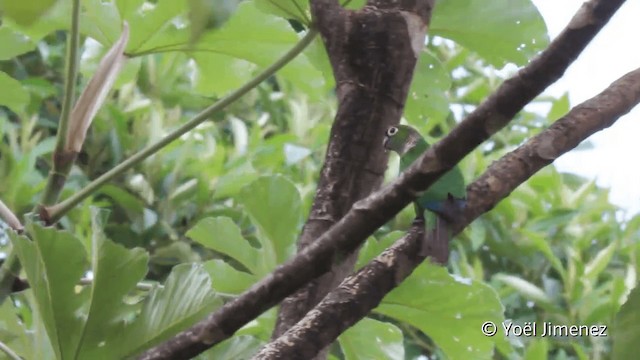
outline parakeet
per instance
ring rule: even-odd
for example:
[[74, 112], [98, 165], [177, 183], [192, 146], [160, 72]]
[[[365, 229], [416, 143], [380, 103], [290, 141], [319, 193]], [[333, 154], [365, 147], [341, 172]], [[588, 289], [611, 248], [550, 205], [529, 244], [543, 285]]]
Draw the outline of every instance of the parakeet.
[[[460, 169], [456, 166], [442, 176], [421, 195], [414, 203], [417, 217], [424, 219], [425, 223], [425, 235], [420, 253], [423, 257], [430, 253], [439, 264], [447, 264], [449, 253], [449, 243], [451, 236], [451, 224], [461, 212], [465, 204], [466, 189], [464, 179]], [[404, 171], [422, 154], [428, 149], [429, 145], [423, 137], [413, 128], [404, 124], [387, 128], [383, 145], [386, 149], [394, 151], [400, 156], [400, 172]]]

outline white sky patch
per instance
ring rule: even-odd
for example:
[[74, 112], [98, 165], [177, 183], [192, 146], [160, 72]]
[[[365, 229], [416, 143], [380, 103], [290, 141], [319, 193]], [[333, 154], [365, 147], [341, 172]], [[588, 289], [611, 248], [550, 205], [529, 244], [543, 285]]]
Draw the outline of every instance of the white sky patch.
[[[559, 96], [568, 91], [572, 107], [598, 94], [618, 78], [640, 66], [640, 50], [635, 44], [640, 33], [640, 22], [637, 17], [640, 12], [640, 1], [627, 1], [619, 10], [558, 82], [548, 89], [547, 93]], [[640, 153], [640, 107], [636, 107], [628, 114], [620, 119], [610, 128], [600, 132], [589, 138], [595, 148], [591, 150], [573, 151], [564, 155], [554, 162], [560, 171], [572, 172], [596, 180], [598, 185], [611, 188], [611, 201], [627, 210], [630, 214], [640, 212], [640, 169], [635, 160]], [[578, 0], [533, 0], [546, 22], [551, 38], [555, 37], [566, 25], [584, 1]]]

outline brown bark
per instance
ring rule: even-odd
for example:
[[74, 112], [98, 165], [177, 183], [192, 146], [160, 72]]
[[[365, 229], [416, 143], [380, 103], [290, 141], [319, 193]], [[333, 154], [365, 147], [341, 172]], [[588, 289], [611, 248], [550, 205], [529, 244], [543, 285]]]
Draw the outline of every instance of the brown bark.
[[[487, 171], [468, 187], [468, 202], [463, 217], [455, 223], [455, 233], [459, 232], [479, 216], [490, 210], [501, 200], [505, 198], [517, 187], [542, 168], [551, 163], [558, 157], [574, 148], [581, 142], [596, 132], [612, 125], [618, 118], [627, 113], [640, 102], [640, 68], [622, 77], [597, 96], [579, 105], [544, 131], [491, 165]], [[284, 334], [261, 349], [254, 359], [309, 359], [332, 342], [344, 331], [365, 316], [378, 305], [386, 294], [402, 283], [424, 259], [419, 253], [424, 226], [420, 223], [412, 226], [405, 236], [353, 275], [347, 278], [300, 321]]]
[[[355, 202], [367, 196], [381, 185], [388, 157], [381, 144], [385, 130], [390, 126], [399, 123], [417, 60], [424, 43], [424, 34], [430, 18], [434, 0], [405, 0], [397, 2], [371, 1], [362, 10], [352, 11], [340, 8], [336, 1], [312, 1], [313, 14], [325, 43], [337, 85], [338, 109], [331, 131], [324, 164], [321, 172], [316, 194], [310, 213], [299, 240], [299, 250], [305, 248], [342, 218]], [[310, 282], [282, 303], [273, 337], [277, 337], [298, 321], [353, 270], [357, 251], [334, 254], [327, 273]]]
[[[330, 229], [297, 254], [294, 258], [279, 266], [268, 276], [197, 324], [164, 343], [143, 353], [140, 359], [171, 359], [192, 357], [233, 335], [241, 327], [297, 290], [311, 280], [330, 270], [334, 258], [340, 254], [348, 254], [358, 247], [366, 238], [416, 198], [419, 192], [424, 190], [480, 143], [507, 124], [512, 117], [545, 88], [558, 79], [622, 4], [625, 0], [593, 0], [585, 4], [565, 29], [539, 57], [533, 60], [519, 72], [500, 86], [496, 92], [486, 100], [443, 140], [436, 144], [411, 167], [391, 184], [353, 205], [347, 214]], [[325, 0], [312, 4], [318, 6], [335, 1]], [[322, 20], [319, 16], [318, 21], [331, 21], [331, 16]]]

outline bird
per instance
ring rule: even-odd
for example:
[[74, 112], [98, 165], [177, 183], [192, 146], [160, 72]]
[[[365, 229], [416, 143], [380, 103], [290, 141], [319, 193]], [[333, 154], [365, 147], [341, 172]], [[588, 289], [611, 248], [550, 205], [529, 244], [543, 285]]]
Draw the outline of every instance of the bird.
[[[419, 254], [423, 256], [431, 256], [434, 262], [444, 265], [448, 262], [449, 252], [449, 243], [452, 233], [452, 224], [461, 214], [466, 202], [466, 193], [465, 180], [459, 167], [455, 166], [441, 177], [414, 201], [414, 206], [416, 213], [416, 218], [424, 220], [424, 235]], [[404, 171], [429, 148], [429, 144], [417, 130], [407, 125], [390, 126], [386, 131], [383, 143], [384, 148], [395, 152], [400, 156], [399, 172]]]

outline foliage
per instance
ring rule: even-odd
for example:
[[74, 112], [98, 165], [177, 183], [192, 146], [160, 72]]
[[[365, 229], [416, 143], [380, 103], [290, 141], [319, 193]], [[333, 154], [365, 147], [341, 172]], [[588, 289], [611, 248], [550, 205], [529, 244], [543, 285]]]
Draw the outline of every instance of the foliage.
[[[29, 222], [26, 235], [8, 234], [31, 286], [0, 306], [0, 340], [26, 359], [117, 358], [134, 355], [186, 328], [269, 273], [295, 252], [295, 242], [311, 204], [335, 106], [332, 73], [319, 39], [276, 75], [189, 133], [107, 184], [62, 219], [59, 229], [42, 227], [36, 220]], [[454, 359], [494, 357], [494, 346], [504, 358], [553, 359], [608, 358], [612, 346], [610, 338], [548, 339], [481, 335], [480, 326], [484, 321], [524, 323], [548, 321], [559, 324], [610, 324], [636, 282], [639, 217], [627, 219], [609, 202], [607, 191], [584, 179], [548, 168], [530, 179], [493, 210], [472, 224], [455, 242], [449, 271], [424, 263], [367, 318], [342, 334], [332, 356], [347, 359], [382, 358], [413, 359], [422, 354]], [[307, 1], [222, 1], [224, 11], [217, 13], [211, 2], [194, 0], [85, 0], [81, 12], [81, 90], [109, 46], [120, 36], [122, 20], [130, 23], [129, 60], [105, 106], [100, 110], [61, 196], [66, 198], [146, 145], [154, 143], [196, 113], [252, 78], [261, 69], [268, 66], [297, 42], [310, 17]], [[71, 0], [32, 3], [1, 1], [0, 54], [0, 197], [16, 214], [25, 215], [37, 204], [46, 182], [60, 109], [66, 31], [70, 25]], [[447, 132], [504, 79], [503, 64], [522, 65], [548, 44], [544, 23], [530, 0], [442, 1], [437, 4], [426, 49], [421, 53], [405, 110], [405, 119], [433, 139]], [[537, 98], [536, 105], [549, 107], [548, 117], [527, 109], [512, 124], [461, 163], [467, 181], [477, 177], [487, 166], [569, 110], [568, 99]], [[273, 309], [249, 324], [235, 336], [198, 357], [202, 359], [246, 359], [269, 339], [275, 318]], [[367, 241], [360, 254], [358, 268], [397, 239], [413, 218], [413, 210], [409, 207]], [[618, 319], [614, 355], [626, 353], [633, 326]], [[109, 208], [108, 217], [95, 208]], [[11, 246], [4, 240], [2, 250], [6, 253]], [[637, 305], [621, 312], [634, 314]]]

